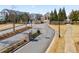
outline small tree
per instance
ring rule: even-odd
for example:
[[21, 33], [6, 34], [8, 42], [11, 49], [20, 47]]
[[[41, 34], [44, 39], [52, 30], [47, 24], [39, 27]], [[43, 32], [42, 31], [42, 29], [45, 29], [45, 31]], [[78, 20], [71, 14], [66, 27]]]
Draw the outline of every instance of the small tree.
[[22, 14], [20, 16], [20, 18], [24, 24], [25, 23], [29, 20], [29, 17], [27, 13]]

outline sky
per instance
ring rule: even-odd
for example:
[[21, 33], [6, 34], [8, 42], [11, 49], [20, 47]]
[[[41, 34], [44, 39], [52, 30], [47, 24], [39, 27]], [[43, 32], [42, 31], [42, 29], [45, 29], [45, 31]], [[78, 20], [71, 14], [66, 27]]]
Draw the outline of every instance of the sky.
[[57, 11], [57, 13], [59, 9], [64, 7], [66, 10], [67, 15], [73, 10], [71, 9], [75, 10], [79, 10], [79, 5], [0, 5], [0, 11], [4, 9], [11, 9], [19, 11], [27, 12], [34, 13], [44, 14], [51, 11], [52, 9], [52, 12], [55, 8]]

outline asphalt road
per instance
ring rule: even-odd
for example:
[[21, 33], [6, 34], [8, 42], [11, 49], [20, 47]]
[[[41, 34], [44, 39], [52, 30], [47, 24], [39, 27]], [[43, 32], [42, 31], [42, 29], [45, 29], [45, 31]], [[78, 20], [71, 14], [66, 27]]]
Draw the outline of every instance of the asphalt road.
[[[54, 35], [54, 30], [52, 30], [52, 29], [48, 27], [47, 23], [44, 24], [32, 24], [32, 29], [28, 30], [13, 36], [4, 40], [1, 40], [0, 43], [0, 49], [2, 49], [9, 46], [14, 43], [15, 43], [23, 38], [27, 35], [28, 36], [27, 32], [28, 33], [32, 31], [33, 32], [35, 32], [39, 29], [40, 30], [42, 34], [40, 35], [36, 38], [34, 39], [38, 41], [32, 41], [27, 44], [21, 48], [14, 52], [17, 53], [25, 53], [29, 52], [30, 53], [35, 52], [33, 53], [45, 52], [48, 47], [50, 44]], [[0, 36], [1, 35], [8, 32], [12, 31], [12, 29], [11, 29], [4, 31], [0, 32]], [[25, 26], [22, 26], [20, 27], [15, 28], [18, 29], [23, 27]], [[26, 34], [25, 35], [25, 33], [26, 33]]]
[[[40, 29], [40, 30], [42, 34], [40, 35], [36, 38], [34, 38], [38, 41], [32, 41], [27, 44], [21, 48], [15, 51], [14, 53], [44, 53], [50, 44], [54, 35], [54, 30], [52, 30], [52, 29], [48, 27], [47, 23], [43, 24], [41, 24], [37, 25], [39, 24], [34, 24], [32, 25], [32, 29], [36, 29]], [[35, 30], [31, 30], [33, 31]]]

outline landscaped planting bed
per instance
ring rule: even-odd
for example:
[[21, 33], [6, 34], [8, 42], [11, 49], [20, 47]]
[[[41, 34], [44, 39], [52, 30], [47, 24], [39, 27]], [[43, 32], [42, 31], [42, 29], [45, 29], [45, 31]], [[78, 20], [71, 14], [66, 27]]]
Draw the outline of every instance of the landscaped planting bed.
[[29, 42], [25, 39], [23, 39], [9, 46], [4, 48], [1, 52], [2, 53], [10, 53], [15, 51], [23, 46], [27, 43]]
[[20, 29], [19, 29], [14, 32], [13, 31], [8, 33], [6, 33], [0, 36], [0, 40], [2, 40], [13, 36], [26, 30], [30, 29], [32, 27], [26, 27], [28, 28], [25, 27]]
[[30, 34], [29, 37], [30, 35], [29, 40], [31, 41], [35, 41], [35, 38], [41, 34], [40, 30], [36, 30], [38, 31], [34, 33], [30, 33]]

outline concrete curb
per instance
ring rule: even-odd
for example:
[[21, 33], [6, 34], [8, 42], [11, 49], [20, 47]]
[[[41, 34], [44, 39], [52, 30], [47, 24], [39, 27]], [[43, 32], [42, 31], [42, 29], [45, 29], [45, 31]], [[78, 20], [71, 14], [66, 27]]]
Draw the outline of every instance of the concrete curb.
[[[53, 39], [52, 40], [52, 41], [46, 51], [46, 53], [52, 53], [53, 52], [54, 53], [56, 49], [58, 40], [58, 35], [56, 31], [55, 30], [55, 34]], [[52, 29], [52, 28], [49, 24], [48, 26]], [[53, 28], [53, 30], [54, 30], [54, 29]]]

